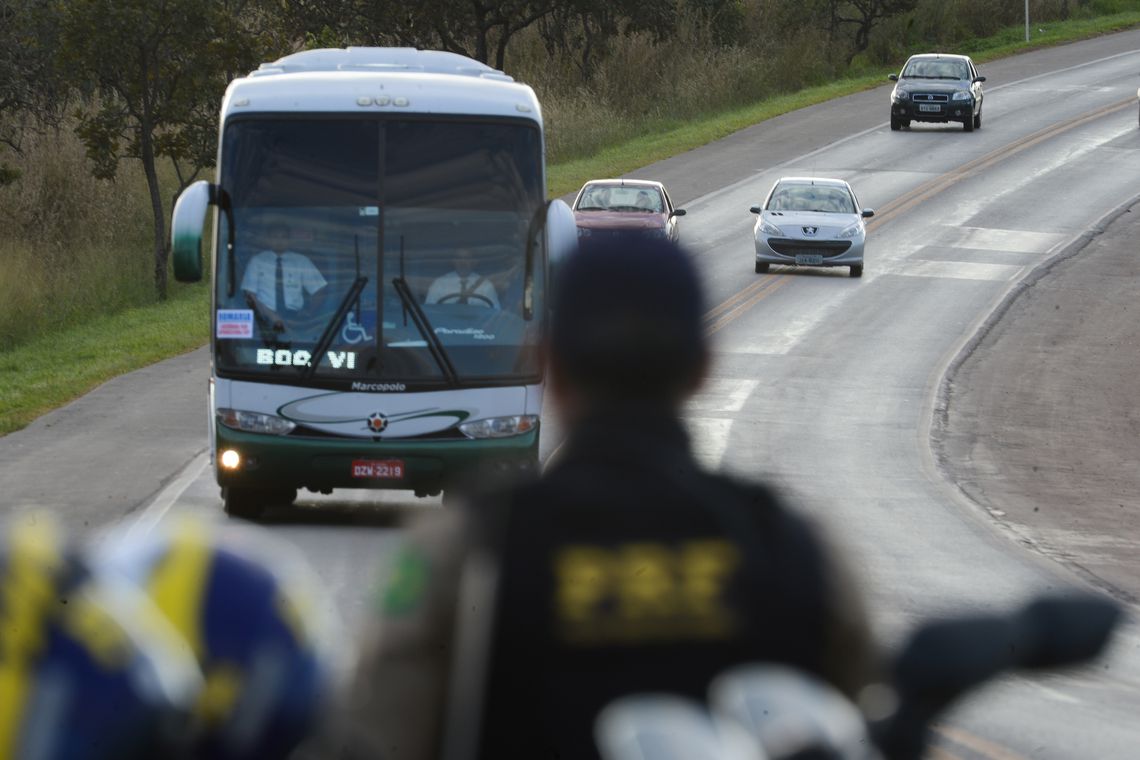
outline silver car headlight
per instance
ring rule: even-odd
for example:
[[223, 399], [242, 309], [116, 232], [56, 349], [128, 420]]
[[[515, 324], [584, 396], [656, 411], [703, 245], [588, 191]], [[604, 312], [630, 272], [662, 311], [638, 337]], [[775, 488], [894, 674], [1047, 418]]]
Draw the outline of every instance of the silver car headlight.
[[837, 234], [836, 238], [845, 239], [851, 239], [856, 237], [863, 232], [863, 224], [857, 222], [847, 227]]
[[972, 94], [968, 91], [958, 91], [953, 94], [952, 99], [954, 101], [967, 101], [972, 98]]
[[462, 423], [458, 427], [461, 433], [472, 439], [501, 438], [524, 434], [532, 430], [537, 426], [537, 415], [518, 415], [510, 416], [496, 417]]
[[217, 410], [217, 419], [220, 424], [230, 428], [247, 432], [274, 435], [285, 435], [293, 431], [297, 425], [293, 422], [277, 416], [254, 412], [222, 408]]
[[763, 234], [771, 236], [782, 236], [784, 234], [780, 228], [765, 220], [760, 220], [759, 225], [759, 229]]
[[895, 88], [892, 93], [892, 99], [899, 101], [909, 100], [909, 94], [906, 90], [902, 90]]

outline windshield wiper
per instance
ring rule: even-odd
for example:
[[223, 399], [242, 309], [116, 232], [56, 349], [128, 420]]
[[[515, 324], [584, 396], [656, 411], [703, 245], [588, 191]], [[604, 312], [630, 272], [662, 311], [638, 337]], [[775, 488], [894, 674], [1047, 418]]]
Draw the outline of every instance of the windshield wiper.
[[442, 343], [436, 334], [428, 318], [412, 294], [406, 281], [402, 276], [393, 278], [392, 283], [404, 306], [412, 316], [412, 320], [427, 343], [433, 357], [450, 385], [454, 387], [459, 385], [458, 375]]
[[305, 379], [311, 378], [332, 341], [337, 329], [355, 300], [367, 284], [369, 278], [361, 276], [356, 278], [349, 290], [343, 298], [332, 318], [326, 326], [314, 350], [312, 359], [302, 374]]

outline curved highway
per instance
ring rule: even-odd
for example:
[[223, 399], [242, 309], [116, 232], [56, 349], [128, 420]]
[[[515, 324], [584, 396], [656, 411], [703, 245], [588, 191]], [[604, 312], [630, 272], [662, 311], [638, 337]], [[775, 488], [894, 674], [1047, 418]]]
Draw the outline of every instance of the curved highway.
[[[979, 66], [987, 80], [983, 127], [968, 135], [957, 125], [919, 125], [894, 133], [887, 125], [889, 85], [774, 119], [716, 143], [633, 173], [663, 181], [687, 213], [681, 236], [698, 260], [711, 298], [707, 323], [716, 345], [711, 381], [686, 411], [695, 446], [705, 463], [776, 483], [827, 527], [864, 575], [877, 627], [888, 642], [921, 617], [951, 610], [1005, 608], [1035, 592], [1082, 583], [1064, 567], [1022, 546], [961, 493], [939, 467], [930, 446], [942, 378], [957, 355], [1020, 281], [1139, 193], [1140, 155], [1136, 94], [1140, 61], [1140, 32], [1129, 32]], [[62, 506], [89, 531], [113, 524], [140, 531], [182, 509], [220, 517], [220, 504], [204, 456], [206, 354], [198, 351], [108, 384], [90, 396], [0, 441], [0, 485], [8, 513], [40, 506]], [[1109, 659], [1093, 670], [1038, 679], [1009, 678], [984, 691], [944, 722], [934, 756], [942, 758], [1133, 758], [1140, 754], [1140, 635], [1126, 630]], [[864, 277], [851, 279], [846, 271], [773, 267], [767, 275], [753, 274], [750, 205], [760, 202], [775, 180], [784, 175], [835, 176], [850, 181], [864, 207], [873, 207]], [[270, 529], [300, 546], [327, 582], [329, 606], [354, 626], [364, 615], [386, 553], [398, 540], [397, 517], [436, 504], [402, 495], [340, 492], [270, 518]], [[557, 421], [549, 420], [543, 434], [546, 455], [559, 441]]]

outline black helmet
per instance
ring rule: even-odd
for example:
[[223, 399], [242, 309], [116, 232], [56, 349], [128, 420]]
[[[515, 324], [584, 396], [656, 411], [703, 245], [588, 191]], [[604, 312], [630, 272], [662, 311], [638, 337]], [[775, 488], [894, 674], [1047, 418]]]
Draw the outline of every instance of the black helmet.
[[551, 361], [565, 376], [592, 399], [618, 401], [671, 401], [693, 387], [702, 374], [707, 354], [703, 317], [705, 310], [703, 292], [694, 265], [686, 252], [670, 240], [632, 232], [591, 237], [558, 268], [554, 290], [554, 307], [550, 339]]

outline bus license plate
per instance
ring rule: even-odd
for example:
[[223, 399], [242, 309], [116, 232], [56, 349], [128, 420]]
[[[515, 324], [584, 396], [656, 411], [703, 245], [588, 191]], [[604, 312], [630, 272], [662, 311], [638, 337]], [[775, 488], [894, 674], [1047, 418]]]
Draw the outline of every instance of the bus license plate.
[[352, 465], [352, 474], [353, 478], [370, 479], [402, 479], [405, 474], [405, 463], [401, 460], [353, 460]]
[[821, 265], [823, 262], [823, 256], [819, 254], [800, 254], [795, 256], [795, 263], [798, 265]]
[[940, 112], [942, 106], [935, 104], [919, 104], [919, 112]]

